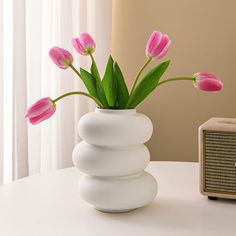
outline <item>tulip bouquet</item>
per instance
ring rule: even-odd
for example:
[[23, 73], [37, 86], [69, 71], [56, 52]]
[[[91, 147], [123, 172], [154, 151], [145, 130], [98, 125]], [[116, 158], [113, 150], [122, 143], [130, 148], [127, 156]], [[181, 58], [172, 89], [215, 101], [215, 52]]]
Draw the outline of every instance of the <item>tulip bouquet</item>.
[[170, 46], [171, 42], [168, 36], [157, 31], [154, 31], [151, 35], [146, 46], [146, 52], [147, 60], [137, 74], [130, 91], [128, 89], [123, 75], [118, 63], [113, 60], [112, 56], [109, 57], [104, 75], [102, 78], [97, 67], [93, 54], [96, 47], [94, 40], [88, 33], [82, 33], [79, 38], [72, 39], [72, 45], [78, 53], [91, 58], [91, 68], [89, 72], [82, 68], [78, 70], [73, 66], [73, 55], [68, 51], [59, 47], [50, 48], [49, 55], [53, 61], [59, 68], [64, 69], [71, 68], [83, 82], [88, 92], [75, 91], [64, 94], [54, 99], [47, 97], [41, 99], [32, 105], [27, 111], [26, 116], [31, 124], [37, 124], [53, 115], [56, 110], [56, 103], [60, 100], [68, 96], [75, 95], [81, 95], [86, 96], [94, 101], [100, 109], [132, 109], [138, 106], [151, 92], [164, 83], [180, 80], [187, 80], [192, 81], [194, 86], [198, 89], [209, 92], [215, 92], [221, 90], [223, 86], [223, 84], [220, 79], [211, 73], [203, 72], [199, 72], [189, 77], [175, 77], [163, 80], [160, 79], [170, 64], [170, 60], [165, 61], [158, 64], [145, 74], [142, 76], [144, 70], [151, 61], [162, 59], [166, 54]]

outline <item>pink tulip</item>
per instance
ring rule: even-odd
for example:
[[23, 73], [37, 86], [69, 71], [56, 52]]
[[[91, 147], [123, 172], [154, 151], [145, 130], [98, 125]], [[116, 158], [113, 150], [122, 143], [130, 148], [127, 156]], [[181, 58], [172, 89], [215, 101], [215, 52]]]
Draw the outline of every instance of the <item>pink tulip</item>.
[[162, 32], [154, 31], [151, 35], [146, 46], [146, 54], [147, 56], [155, 59], [159, 59], [163, 58], [166, 54], [168, 50], [171, 43], [171, 42], [166, 34], [164, 34], [160, 33]]
[[94, 41], [92, 37], [87, 33], [82, 33], [79, 38], [73, 38], [72, 40], [72, 44], [76, 51], [81, 54], [83, 55], [87, 55], [94, 52], [96, 46]]
[[58, 47], [54, 47], [49, 50], [49, 55], [50, 57], [56, 65], [62, 69], [67, 69], [73, 62], [73, 57], [70, 52], [62, 48]]
[[194, 84], [197, 88], [203, 91], [212, 92], [220, 91], [223, 87], [223, 83], [222, 82], [219, 78], [214, 75], [210, 73], [204, 72], [199, 72], [194, 75], [195, 79]]
[[25, 115], [29, 120], [30, 123], [34, 125], [39, 123], [47, 119], [53, 115], [56, 110], [56, 106], [52, 99], [48, 97], [46, 97], [41, 99], [32, 105], [27, 111], [26, 115]]

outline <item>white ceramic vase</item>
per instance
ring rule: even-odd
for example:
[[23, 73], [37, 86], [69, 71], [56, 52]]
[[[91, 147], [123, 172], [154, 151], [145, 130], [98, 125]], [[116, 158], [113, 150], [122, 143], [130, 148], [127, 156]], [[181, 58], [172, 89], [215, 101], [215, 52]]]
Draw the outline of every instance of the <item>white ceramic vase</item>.
[[154, 199], [157, 193], [157, 184], [154, 177], [144, 170], [147, 166], [150, 160], [150, 155], [148, 150], [144, 143], [149, 140], [153, 132], [153, 128], [151, 120], [143, 114], [137, 113], [135, 109], [125, 110], [117, 110], [97, 109], [93, 112], [85, 114], [80, 120], [78, 124], [78, 132], [83, 141], [77, 144], [73, 151], [73, 161], [75, 166], [84, 174], [80, 180], [79, 185], [79, 190], [83, 199], [99, 210], [107, 212], [122, 212], [127, 211], [141, 207], [147, 204]]

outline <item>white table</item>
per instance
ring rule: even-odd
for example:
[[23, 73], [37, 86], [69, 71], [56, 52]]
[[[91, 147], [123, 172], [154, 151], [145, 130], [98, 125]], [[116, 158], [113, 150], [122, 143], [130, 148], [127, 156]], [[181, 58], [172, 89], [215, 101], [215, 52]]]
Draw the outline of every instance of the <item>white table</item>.
[[179, 235], [184, 236], [231, 236], [236, 235], [236, 201], [230, 200], [224, 200], [210, 201], [199, 193], [198, 168], [198, 163], [156, 162], [152, 162], [149, 166], [148, 170], [155, 176], [158, 181], [159, 187], [159, 192], [155, 201], [148, 206], [131, 212], [119, 214], [109, 214], [100, 212], [95, 210], [80, 199], [77, 186], [79, 177], [78, 171], [74, 168], [70, 168], [57, 171], [46, 174], [28, 177], [7, 185], [0, 187], [0, 236], [94, 236], [175, 236]]

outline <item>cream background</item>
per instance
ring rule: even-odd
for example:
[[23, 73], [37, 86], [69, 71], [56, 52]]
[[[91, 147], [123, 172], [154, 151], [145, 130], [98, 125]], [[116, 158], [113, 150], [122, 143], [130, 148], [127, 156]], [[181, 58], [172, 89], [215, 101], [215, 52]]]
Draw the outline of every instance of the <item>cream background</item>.
[[118, 62], [130, 86], [139, 68], [146, 59], [144, 51], [146, 43], [152, 31], [158, 30], [168, 34], [172, 41], [172, 45], [165, 59], [172, 59], [171, 65], [163, 78], [170, 76], [187, 76], [199, 71], [205, 71], [212, 72], [222, 78], [225, 86], [222, 92], [217, 94], [209, 94], [198, 91], [187, 81], [169, 83], [161, 87], [152, 94], [138, 107], [138, 111], [146, 114], [152, 119], [154, 126], [153, 137], [147, 144], [151, 152], [152, 160], [168, 160], [197, 161], [198, 157], [197, 150], [197, 130], [199, 125], [212, 117], [236, 117], [236, 80], [235, 76], [236, 60], [236, 2], [232, 0], [225, 1], [203, 0], [180, 0], [176, 1], [146, 0], [113, 0], [113, 12], [112, 55]]

